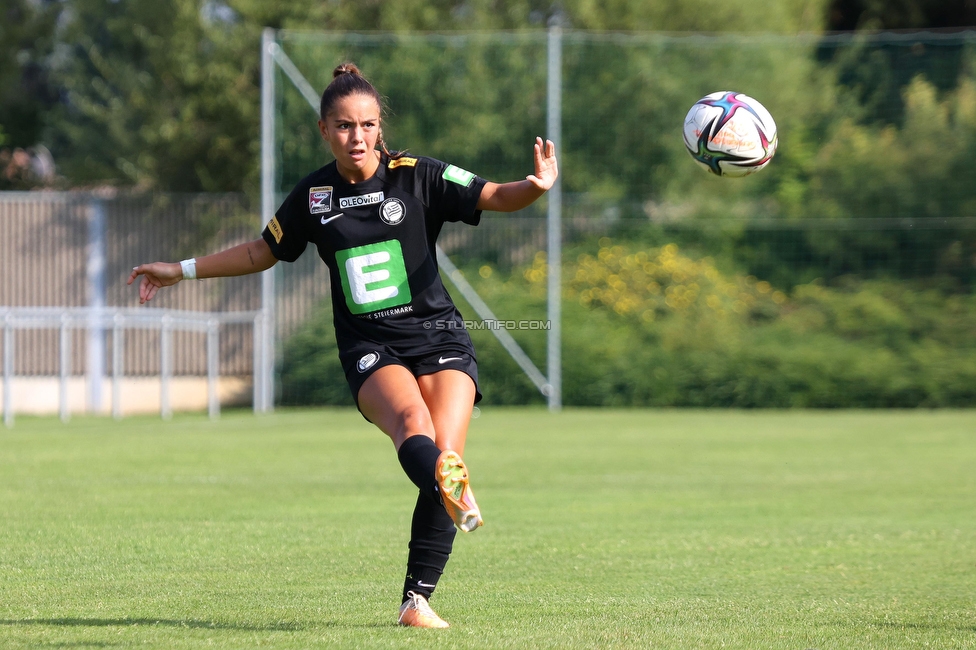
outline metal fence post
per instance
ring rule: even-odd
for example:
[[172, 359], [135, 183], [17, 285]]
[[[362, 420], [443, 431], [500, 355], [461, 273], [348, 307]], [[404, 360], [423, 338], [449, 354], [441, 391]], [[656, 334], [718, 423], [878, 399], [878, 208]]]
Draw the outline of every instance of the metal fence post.
[[273, 266], [262, 274], [262, 300], [263, 304], [262, 329], [263, 340], [261, 345], [262, 365], [261, 375], [262, 381], [261, 411], [265, 413], [271, 413], [274, 409], [275, 345], [275, 270]]
[[14, 369], [14, 330], [12, 324], [10, 315], [5, 313], [3, 319], [3, 340], [4, 344], [3, 365], [3, 389], [4, 411], [4, 423], [7, 428], [13, 427], [14, 422], [14, 411], [12, 393], [12, 384]]
[[170, 402], [170, 385], [172, 374], [172, 330], [171, 326], [172, 318], [168, 313], [162, 317], [160, 333], [160, 360], [161, 364], [160, 373], [160, 414], [162, 419], [167, 420], [173, 416]]
[[208, 410], [210, 419], [215, 420], [219, 417], [220, 411], [220, 405], [218, 393], [219, 359], [219, 323], [214, 319], [208, 320], [207, 343], [207, 362], [208, 384]]
[[59, 412], [61, 421], [66, 423], [70, 419], [69, 398], [69, 382], [71, 369], [70, 358], [71, 353], [70, 346], [70, 328], [69, 330], [70, 316], [66, 313], [62, 314], [59, 332], [60, 352], [60, 378], [59, 401]]
[[260, 311], [252, 321], [252, 336], [253, 340], [252, 347], [252, 377], [253, 409], [254, 413], [261, 413], [261, 408], [262, 380], [260, 375], [262, 354], [261, 349], [263, 339], [261, 323], [262, 319]]
[[[547, 346], [548, 401], [550, 411], [559, 411], [562, 405], [561, 364], [561, 183], [558, 177], [548, 194], [548, 301], [547, 314], [550, 325]], [[547, 136], [554, 144], [558, 155], [561, 151], [561, 111], [562, 17], [558, 12], [552, 17], [548, 31], [547, 114]]]
[[121, 313], [116, 312], [113, 318], [113, 336], [112, 365], [112, 411], [113, 417], [117, 420], [122, 419], [121, 392], [121, 386], [124, 370], [123, 366], [124, 362], [124, 317]]
[[96, 413], [101, 409], [103, 380], [105, 373], [105, 331], [101, 320], [106, 301], [105, 297], [106, 291], [106, 225], [105, 204], [101, 198], [90, 197], [89, 210], [87, 281], [88, 304], [87, 359], [86, 369], [88, 388], [88, 412]]
[[[278, 47], [275, 30], [266, 27], [262, 35], [261, 102], [261, 149], [262, 171], [261, 179], [262, 217], [264, 223], [269, 222], [274, 215], [276, 198], [275, 193], [275, 156], [274, 147], [275, 137], [274, 126], [275, 70], [274, 55]], [[260, 355], [260, 372], [255, 367], [255, 382], [260, 381], [260, 389], [255, 389], [255, 411], [268, 412], [273, 409], [274, 353], [274, 316], [275, 284], [274, 267], [262, 272], [262, 319]]]

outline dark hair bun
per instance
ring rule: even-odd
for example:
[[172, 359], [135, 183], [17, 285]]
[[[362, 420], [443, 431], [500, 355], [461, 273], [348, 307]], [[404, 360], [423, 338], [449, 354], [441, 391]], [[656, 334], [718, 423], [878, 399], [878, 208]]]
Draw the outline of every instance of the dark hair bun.
[[350, 95], [359, 94], [373, 98], [382, 113], [383, 105], [382, 98], [374, 87], [361, 73], [358, 67], [353, 63], [348, 61], [334, 68], [332, 80], [323, 92], [320, 104], [320, 113], [321, 119], [325, 120], [339, 100]]
[[359, 68], [353, 63], [347, 62], [336, 67], [333, 72], [333, 78], [336, 78], [344, 74], [361, 75]]

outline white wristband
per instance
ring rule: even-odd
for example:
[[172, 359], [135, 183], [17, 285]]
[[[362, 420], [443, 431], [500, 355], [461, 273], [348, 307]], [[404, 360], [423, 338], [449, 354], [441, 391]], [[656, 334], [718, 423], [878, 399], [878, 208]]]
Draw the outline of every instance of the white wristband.
[[192, 280], [197, 279], [196, 270], [196, 261], [194, 257], [180, 262], [184, 280]]

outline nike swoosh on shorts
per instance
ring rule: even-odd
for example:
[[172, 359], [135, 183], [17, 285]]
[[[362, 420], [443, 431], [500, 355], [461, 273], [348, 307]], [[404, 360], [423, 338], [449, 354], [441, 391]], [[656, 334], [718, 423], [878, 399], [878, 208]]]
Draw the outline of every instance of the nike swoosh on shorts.
[[443, 364], [448, 362], [451, 361], [459, 360], [463, 360], [463, 357], [441, 357], [437, 360], [439, 364]]

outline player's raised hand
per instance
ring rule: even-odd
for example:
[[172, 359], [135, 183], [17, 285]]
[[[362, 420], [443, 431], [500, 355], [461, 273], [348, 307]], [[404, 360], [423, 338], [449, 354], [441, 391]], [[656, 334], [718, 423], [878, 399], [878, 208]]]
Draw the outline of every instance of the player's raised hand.
[[139, 276], [143, 276], [139, 286], [140, 304], [144, 304], [153, 298], [161, 287], [174, 285], [183, 279], [183, 273], [181, 265], [177, 263], [154, 262], [154, 263], [140, 265], [134, 268], [128, 279], [127, 284], [131, 285]]
[[549, 140], [544, 141], [538, 136], [534, 148], [534, 161], [535, 173], [526, 177], [527, 180], [542, 191], [546, 191], [552, 187], [558, 175], [557, 161], [555, 153], [554, 143]]

